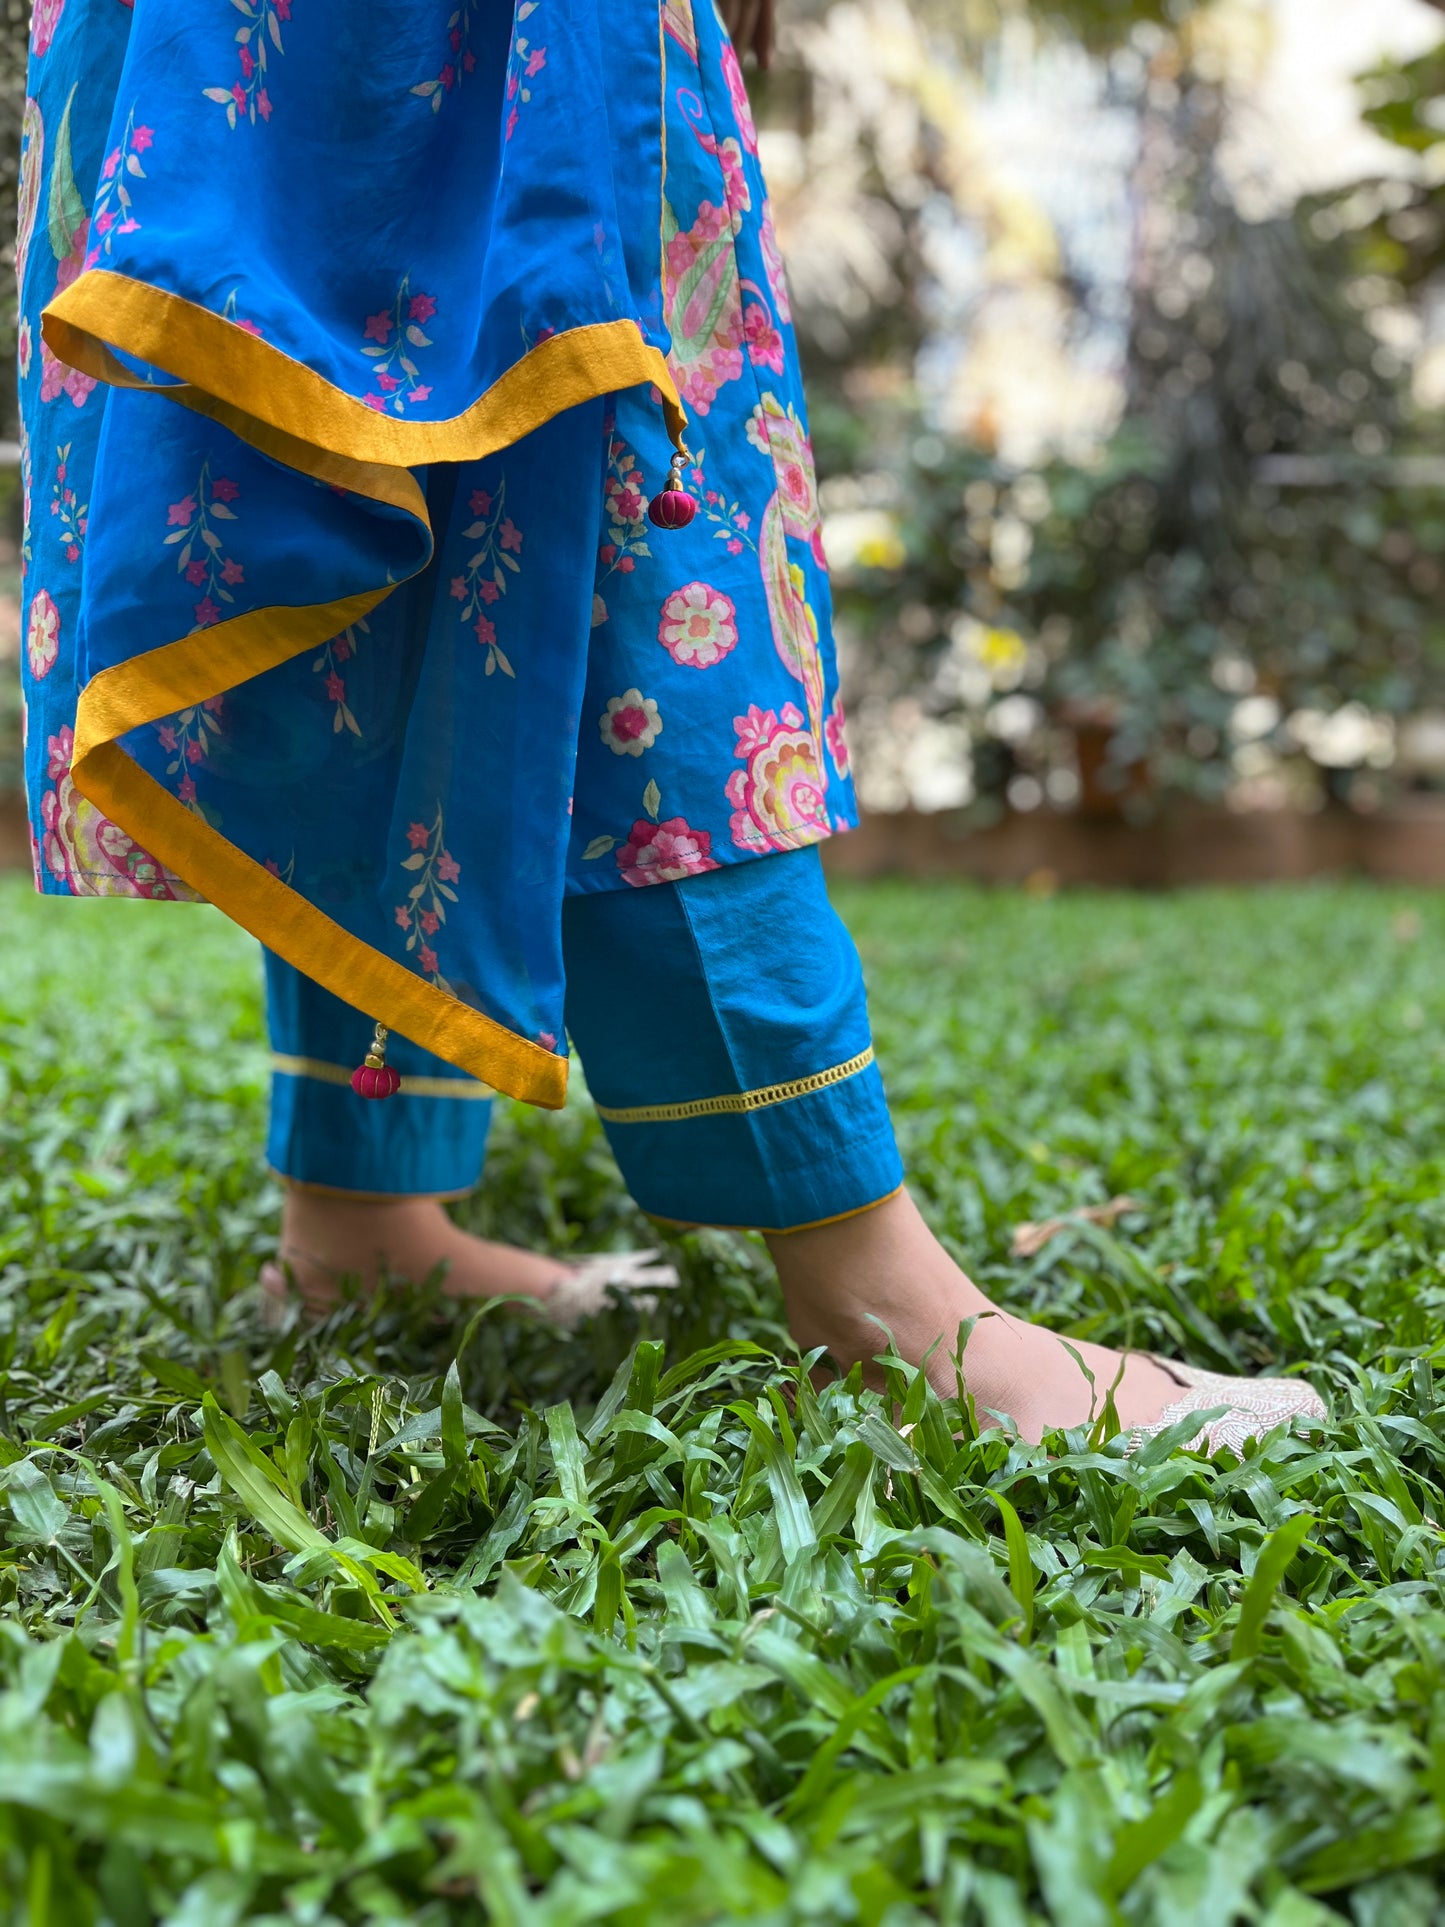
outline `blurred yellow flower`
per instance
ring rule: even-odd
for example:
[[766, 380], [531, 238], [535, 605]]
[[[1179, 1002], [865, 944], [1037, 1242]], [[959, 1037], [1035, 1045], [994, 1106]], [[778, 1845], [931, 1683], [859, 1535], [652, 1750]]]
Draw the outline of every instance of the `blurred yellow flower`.
[[886, 526], [866, 536], [859, 544], [856, 553], [857, 565], [867, 568], [894, 571], [903, 567], [907, 558], [906, 548], [894, 525]]
[[995, 627], [981, 627], [975, 632], [974, 653], [995, 681], [1016, 681], [1027, 660], [1027, 645], [1019, 633], [1011, 629]]

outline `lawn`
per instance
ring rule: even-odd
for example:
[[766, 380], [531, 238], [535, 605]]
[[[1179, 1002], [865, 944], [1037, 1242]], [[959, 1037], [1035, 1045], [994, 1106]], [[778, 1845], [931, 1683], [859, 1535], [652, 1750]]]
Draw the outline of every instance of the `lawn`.
[[[1162, 1348], [1223, 1369], [1305, 1366], [1335, 1407], [1330, 1428], [1211, 1462], [1158, 1440], [1131, 1457], [1105, 1424], [1026, 1447], [894, 1367], [895, 1407], [846, 1383], [816, 1393], [790, 1353], [762, 1248], [718, 1232], [674, 1244], [686, 1283], [649, 1320], [621, 1307], [565, 1341], [490, 1315], [446, 1323], [434, 1295], [350, 1308], [319, 1332], [263, 1330], [253, 1287], [278, 1202], [261, 1165], [265, 1064], [254, 947], [203, 909], [36, 902], [18, 879], [0, 879], [0, 1920], [8, 1927], [268, 1923], [907, 1922], [1413, 1927], [1440, 1917], [1445, 1859], [1445, 1370], [1441, 1308], [1445, 901], [1350, 887], [1136, 899], [885, 885], [841, 895], [870, 970], [877, 1037], [916, 1188], [933, 1222], [989, 1289], [1071, 1333]], [[647, 1238], [582, 1101], [558, 1117], [507, 1111], [472, 1224], [563, 1251]], [[1110, 1227], [1076, 1219], [1027, 1260], [1010, 1256], [1014, 1228], [1126, 1194], [1137, 1203]]]

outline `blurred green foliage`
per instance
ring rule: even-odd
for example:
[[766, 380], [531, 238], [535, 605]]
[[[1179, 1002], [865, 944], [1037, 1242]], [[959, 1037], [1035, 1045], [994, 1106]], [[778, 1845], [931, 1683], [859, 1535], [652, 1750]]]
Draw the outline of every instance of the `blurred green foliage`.
[[[1445, 195], [1416, 182], [1357, 182], [1266, 219], [1244, 218], [1218, 165], [1227, 99], [1167, 38], [1156, 47], [1135, 104], [1151, 169], [1146, 191], [1155, 240], [1134, 274], [1125, 415], [1111, 444], [1091, 463], [1047, 458], [1021, 474], [980, 446], [942, 436], [890, 398], [851, 413], [842, 397], [858, 385], [836, 352], [815, 355], [826, 397], [815, 408], [824, 471], [843, 477], [872, 462], [893, 476], [892, 504], [905, 554], [850, 572], [838, 598], [855, 637], [852, 707], [881, 710], [903, 698], [966, 732], [982, 802], [996, 807], [1020, 772], [1039, 778], [1082, 759], [1078, 731], [1108, 739], [1103, 766], [1085, 784], [1085, 802], [1146, 813], [1176, 788], [1217, 797], [1240, 782], [1239, 701], [1256, 696], [1244, 765], [1271, 763], [1297, 800], [1378, 800], [1385, 778], [1351, 758], [1316, 771], [1313, 747], [1291, 723], [1358, 705], [1370, 716], [1399, 719], [1445, 700], [1445, 486], [1411, 455], [1438, 453], [1438, 436], [1411, 400], [1409, 364], [1371, 325], [1374, 312], [1419, 301], [1443, 258]], [[1366, 77], [1367, 118], [1400, 143], [1422, 149], [1438, 142], [1445, 41], [1435, 53]], [[927, 327], [923, 269], [902, 251], [898, 268], [910, 295], [879, 318], [875, 353], [881, 362], [915, 350]], [[975, 618], [974, 644], [1004, 655], [983, 678], [960, 673], [961, 619]], [[994, 730], [997, 702], [1023, 691], [1033, 705], [1034, 725]], [[868, 355], [855, 331], [849, 354]]]

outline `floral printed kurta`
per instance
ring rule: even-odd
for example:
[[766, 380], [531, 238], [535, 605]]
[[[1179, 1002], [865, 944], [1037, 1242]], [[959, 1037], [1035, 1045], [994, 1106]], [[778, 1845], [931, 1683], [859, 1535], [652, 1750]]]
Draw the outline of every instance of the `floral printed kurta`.
[[[592, 0], [412, 0], [406, 9], [324, 0], [193, 0], [180, 27], [161, 0], [41, 0], [35, 12], [20, 195], [27, 757], [38, 885], [57, 895], [205, 896], [346, 1001], [509, 1092], [555, 1104], [565, 1088], [559, 905], [565, 892], [645, 887], [818, 840], [853, 820], [816, 495], [784, 279], [742, 74], [712, 9], [670, 0], [603, 9]], [[699, 514], [680, 531], [647, 520], [677, 443]]]

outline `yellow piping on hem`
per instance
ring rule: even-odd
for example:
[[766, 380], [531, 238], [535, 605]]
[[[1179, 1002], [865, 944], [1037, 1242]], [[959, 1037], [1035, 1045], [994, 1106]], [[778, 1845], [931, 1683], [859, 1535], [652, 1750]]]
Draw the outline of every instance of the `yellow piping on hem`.
[[677, 1230], [720, 1229], [740, 1232], [752, 1231], [766, 1237], [782, 1237], [822, 1228], [852, 1219], [878, 1208], [901, 1194], [907, 1187], [901, 1183], [889, 1192], [868, 1203], [822, 1219], [792, 1226], [778, 1228], [738, 1224], [721, 1224], [711, 1221], [689, 1221], [673, 1220], [648, 1211], [645, 1215], [655, 1223]]
[[706, 1116], [747, 1113], [805, 1096], [836, 1084], [859, 1074], [874, 1062], [875, 1051], [871, 1045], [850, 1060], [809, 1076], [744, 1092], [663, 1105], [617, 1108], [594, 1104], [597, 1115], [606, 1122], [631, 1124], [679, 1122]]
[[[397, 1096], [483, 1101], [494, 1099], [495, 1092], [485, 1084], [472, 1079], [403, 1075]], [[343, 1065], [285, 1053], [272, 1053], [272, 1070], [279, 1075], [306, 1079], [332, 1086], [350, 1088], [353, 1072]]]
[[[435, 461], [477, 459], [517, 441], [572, 405], [649, 381], [659, 386], [669, 427], [680, 445], [686, 418], [664, 357], [626, 320], [568, 330], [531, 349], [462, 415], [441, 423], [407, 422], [377, 413], [250, 332], [172, 293], [106, 269], [86, 271], [45, 310], [43, 337], [61, 360], [114, 385], [147, 389], [219, 421], [251, 446], [301, 473], [412, 515], [431, 533], [424, 497], [409, 467]], [[81, 691], [71, 770], [77, 789], [175, 874], [325, 989], [507, 1095], [553, 1109], [565, 1103], [568, 1061], [489, 1019], [354, 937], [226, 840], [133, 762], [116, 740], [127, 731], [228, 690], [340, 632], [390, 594], [393, 584], [325, 604], [255, 611], [102, 671]], [[181, 385], [163, 388], [140, 380], [111, 351], [111, 346], [177, 377]]]
[[[239, 422], [261, 424], [305, 446], [323, 446], [356, 461], [403, 469], [435, 461], [474, 461], [511, 444], [580, 401], [654, 381], [661, 393], [669, 432], [680, 445], [688, 421], [663, 352], [645, 341], [636, 322], [624, 318], [566, 329], [531, 348], [461, 414], [438, 422], [407, 420], [376, 411], [262, 338], [182, 296], [108, 269], [93, 268], [82, 273], [47, 306], [42, 315], [42, 338], [61, 361], [112, 385], [145, 388], [198, 408], [243, 434]], [[125, 368], [111, 348], [165, 371], [183, 385], [159, 389]]]

